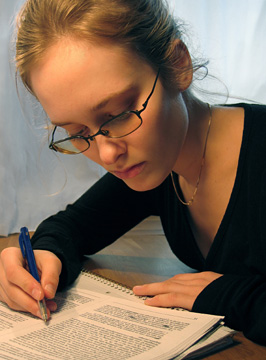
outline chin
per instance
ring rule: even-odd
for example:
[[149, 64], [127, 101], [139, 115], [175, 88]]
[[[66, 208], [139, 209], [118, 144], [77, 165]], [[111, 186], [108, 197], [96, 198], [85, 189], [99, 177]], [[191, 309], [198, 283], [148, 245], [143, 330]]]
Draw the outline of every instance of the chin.
[[166, 178], [161, 179], [155, 178], [151, 179], [147, 177], [145, 180], [139, 178], [138, 180], [136, 176], [136, 178], [124, 180], [125, 184], [130, 188], [135, 191], [142, 192], [152, 190], [160, 185], [165, 179]]

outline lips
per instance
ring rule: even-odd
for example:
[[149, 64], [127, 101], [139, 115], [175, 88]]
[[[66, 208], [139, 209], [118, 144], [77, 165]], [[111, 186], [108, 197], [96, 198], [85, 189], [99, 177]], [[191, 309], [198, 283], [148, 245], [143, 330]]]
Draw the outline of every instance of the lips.
[[145, 163], [143, 162], [138, 164], [137, 164], [133, 166], [122, 171], [112, 171], [113, 174], [119, 178], [125, 180], [125, 179], [129, 179], [134, 177], [140, 174], [142, 171], [145, 165]]

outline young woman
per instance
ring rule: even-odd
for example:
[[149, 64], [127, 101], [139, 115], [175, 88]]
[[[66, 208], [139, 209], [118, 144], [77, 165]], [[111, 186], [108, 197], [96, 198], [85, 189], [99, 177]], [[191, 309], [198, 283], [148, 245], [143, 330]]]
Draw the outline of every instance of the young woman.
[[[177, 275], [167, 281], [134, 287], [136, 295], [152, 295], [146, 302], [150, 306], [183, 307], [193, 311], [224, 315], [227, 326], [243, 331], [246, 336], [259, 343], [266, 344], [266, 195], [265, 187], [266, 179], [266, 107], [243, 104], [231, 106], [211, 106], [197, 99], [191, 91], [194, 73], [206, 65], [192, 61], [186, 46], [182, 40], [182, 30], [169, 14], [163, 0], [27, 0], [21, 12], [18, 25], [16, 64], [18, 72], [24, 84], [43, 106], [53, 126], [50, 149], [68, 154], [81, 153], [105, 168], [109, 172], [72, 205], [41, 223], [32, 239], [38, 266], [41, 274], [41, 287], [23, 267], [19, 249], [9, 248], [2, 252], [0, 266], [0, 299], [14, 309], [28, 311], [40, 317], [36, 300], [54, 297], [56, 290], [70, 284], [80, 273], [82, 255], [94, 253], [110, 244], [149, 215], [159, 215], [169, 244], [178, 258], [191, 267], [197, 269], [198, 273]], [[52, 311], [57, 305], [51, 300], [47, 307]]]

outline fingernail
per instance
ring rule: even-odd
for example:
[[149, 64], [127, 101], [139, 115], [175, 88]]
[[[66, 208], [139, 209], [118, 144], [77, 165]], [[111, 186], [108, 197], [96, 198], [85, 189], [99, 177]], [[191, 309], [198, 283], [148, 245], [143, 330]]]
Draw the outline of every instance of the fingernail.
[[57, 304], [55, 303], [49, 303], [49, 305], [48, 306], [51, 311], [56, 311], [57, 309]]
[[141, 290], [142, 288], [142, 286], [134, 286], [133, 289], [136, 290]]
[[51, 284], [47, 284], [44, 289], [45, 289], [46, 293], [47, 292], [53, 297], [55, 293], [55, 289], [54, 288]]
[[148, 305], [153, 302], [153, 298], [146, 298], [144, 302], [144, 304], [147, 304]]
[[40, 290], [36, 288], [34, 288], [32, 292], [32, 297], [36, 300], [41, 300], [42, 296], [42, 294], [41, 290]]

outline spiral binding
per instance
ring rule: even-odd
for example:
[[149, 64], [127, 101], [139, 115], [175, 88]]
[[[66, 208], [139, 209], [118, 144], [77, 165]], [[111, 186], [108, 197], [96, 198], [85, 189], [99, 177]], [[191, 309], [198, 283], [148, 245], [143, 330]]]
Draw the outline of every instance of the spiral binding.
[[91, 278], [104, 284], [118, 290], [128, 294], [131, 295], [135, 295], [130, 287], [118, 282], [117, 282], [102, 275], [93, 273], [94, 272], [84, 269], [82, 269], [82, 273], [86, 276], [91, 277]]
[[[136, 296], [130, 287], [119, 282], [117, 282], [102, 275], [93, 273], [92, 271], [84, 269], [82, 269], [82, 273], [86, 276], [87, 276], [93, 279], [120, 291], [121, 291], [132, 296]], [[178, 308], [173, 308], [172, 306], [171, 310], [184, 311], [189, 311], [187, 310], [182, 308], [176, 307]], [[148, 298], [148, 296], [138, 296], [140, 299], [144, 300]]]

